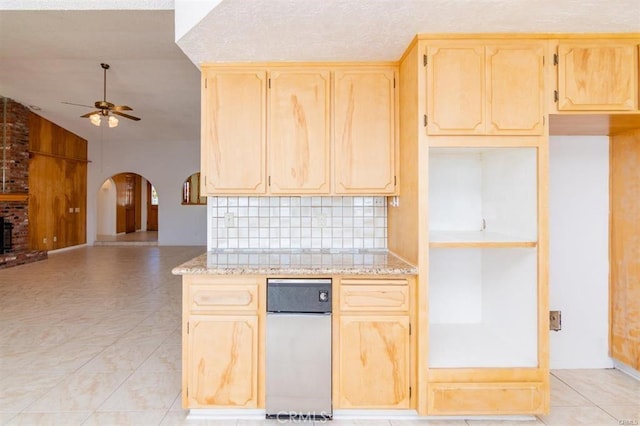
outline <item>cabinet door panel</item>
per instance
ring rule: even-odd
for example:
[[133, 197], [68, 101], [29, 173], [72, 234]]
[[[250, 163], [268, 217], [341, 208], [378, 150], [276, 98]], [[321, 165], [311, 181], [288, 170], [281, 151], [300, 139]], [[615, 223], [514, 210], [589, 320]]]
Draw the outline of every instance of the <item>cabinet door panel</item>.
[[476, 46], [454, 45], [441, 47], [433, 46], [428, 47], [427, 88], [428, 116], [428, 133], [432, 135], [480, 134], [484, 133], [485, 127], [485, 63], [484, 46]]
[[205, 195], [232, 193], [237, 194], [263, 194], [266, 190], [265, 154], [266, 146], [265, 108], [266, 104], [266, 72], [258, 70], [230, 71], [209, 70], [203, 69], [202, 126], [201, 168], [205, 173]]
[[340, 307], [341, 311], [369, 311], [373, 310], [382, 311], [408, 311], [409, 307], [409, 291], [408, 286], [391, 286], [379, 285], [371, 286], [355, 285], [351, 286], [343, 284], [340, 288]]
[[236, 407], [253, 408], [257, 407], [258, 360], [258, 320], [256, 316], [215, 316], [191, 316], [189, 320], [187, 374], [188, 404], [189, 408], [208, 407]]
[[335, 194], [392, 194], [395, 190], [395, 91], [394, 87], [395, 71], [391, 69], [340, 70], [335, 72], [334, 99], [334, 122]]
[[493, 134], [518, 134], [527, 135], [542, 134], [544, 129], [543, 122], [544, 111], [543, 106], [543, 92], [544, 82], [543, 59], [544, 49], [540, 46], [528, 46], [507, 45], [487, 48], [487, 110], [489, 124], [487, 132]]
[[410, 381], [409, 377], [410, 371], [409, 318], [404, 316], [375, 317], [371, 316], [341, 316], [340, 321], [339, 354], [339, 407], [344, 409], [351, 408], [409, 408], [410, 399], [409, 394]]
[[558, 110], [578, 110], [618, 110], [625, 111], [635, 109], [637, 104], [637, 46], [630, 44], [582, 44], [578, 45], [568, 44], [561, 44], [558, 48], [559, 61], [558, 66], [558, 87], [559, 95]]
[[270, 192], [275, 194], [292, 193], [328, 194], [330, 189], [329, 154], [330, 141], [329, 94], [330, 76], [328, 71], [300, 70], [298, 71], [277, 71], [270, 74], [269, 111], [269, 160]]

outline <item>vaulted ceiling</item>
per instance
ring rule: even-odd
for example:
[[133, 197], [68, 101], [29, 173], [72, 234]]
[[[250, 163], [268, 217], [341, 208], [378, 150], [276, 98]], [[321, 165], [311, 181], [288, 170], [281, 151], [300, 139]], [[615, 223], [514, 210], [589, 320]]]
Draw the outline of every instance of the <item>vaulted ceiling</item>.
[[[640, 0], [262, 0], [136, 0], [0, 0], [0, 94], [40, 109], [37, 113], [85, 138], [119, 139], [134, 142], [139, 140], [150, 141], [193, 144], [199, 140], [200, 105], [198, 64], [202, 62], [397, 60], [415, 33], [487, 32], [640, 32]], [[134, 107], [132, 114], [143, 118], [139, 123], [121, 119], [117, 129], [97, 128], [79, 117], [91, 109], [61, 103], [66, 102], [89, 105], [103, 98], [101, 61], [111, 64], [107, 77], [107, 101]]]

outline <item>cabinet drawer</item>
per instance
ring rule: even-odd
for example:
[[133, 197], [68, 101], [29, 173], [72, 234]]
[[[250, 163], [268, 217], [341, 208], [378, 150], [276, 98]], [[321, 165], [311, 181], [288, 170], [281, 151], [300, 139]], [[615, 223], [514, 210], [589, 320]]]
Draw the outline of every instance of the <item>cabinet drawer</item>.
[[428, 415], [479, 415], [502, 414], [535, 414], [542, 413], [544, 406], [543, 383], [437, 383], [428, 385]]
[[190, 289], [189, 308], [192, 313], [211, 311], [257, 311], [258, 307], [258, 286], [254, 284], [248, 284], [244, 285], [192, 285]]
[[340, 289], [340, 307], [342, 311], [367, 311], [371, 310], [382, 311], [408, 311], [409, 307], [409, 291], [408, 286], [378, 285], [370, 285], [366, 286], [360, 285], [343, 285]]

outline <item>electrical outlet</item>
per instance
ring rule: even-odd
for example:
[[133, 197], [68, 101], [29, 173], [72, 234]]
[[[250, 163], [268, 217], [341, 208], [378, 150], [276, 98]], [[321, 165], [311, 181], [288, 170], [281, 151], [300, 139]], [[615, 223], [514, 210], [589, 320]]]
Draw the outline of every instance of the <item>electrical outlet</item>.
[[47, 238], [43, 238], [43, 244], [47, 244]]
[[53, 242], [57, 242], [57, 236], [54, 236], [53, 238]]
[[549, 326], [550, 330], [556, 331], [560, 331], [562, 326], [561, 319], [561, 311], [550, 311], [549, 314], [550, 325]]
[[225, 222], [225, 227], [230, 228], [230, 227], [234, 227], [236, 226], [235, 222], [235, 214], [231, 212], [227, 212], [224, 216]]
[[375, 197], [374, 200], [374, 206], [381, 207], [383, 207], [385, 204], [386, 197]]

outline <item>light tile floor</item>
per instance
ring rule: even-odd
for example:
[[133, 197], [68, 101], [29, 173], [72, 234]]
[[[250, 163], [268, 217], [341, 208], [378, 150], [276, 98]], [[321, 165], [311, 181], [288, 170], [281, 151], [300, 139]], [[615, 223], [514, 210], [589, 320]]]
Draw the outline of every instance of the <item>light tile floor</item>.
[[[50, 254], [47, 261], [0, 270], [0, 424], [7, 425], [253, 425], [278, 424], [278, 421], [186, 421], [186, 412], [180, 408], [180, 277], [171, 275], [170, 270], [175, 266], [202, 253], [205, 247], [165, 247], [118, 246], [114, 247], [86, 247]], [[640, 421], [640, 382], [616, 370], [557, 370], [552, 373], [551, 414], [530, 421], [518, 422], [468, 420], [358, 421], [333, 420], [332, 425], [402, 426], [419, 425], [553, 425], [638, 425]]]

